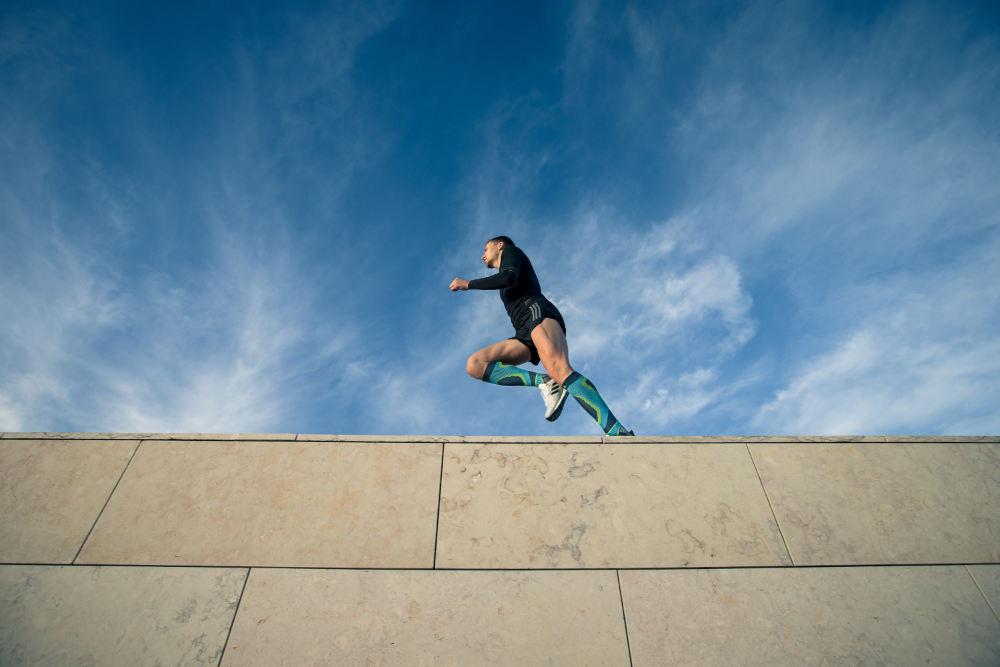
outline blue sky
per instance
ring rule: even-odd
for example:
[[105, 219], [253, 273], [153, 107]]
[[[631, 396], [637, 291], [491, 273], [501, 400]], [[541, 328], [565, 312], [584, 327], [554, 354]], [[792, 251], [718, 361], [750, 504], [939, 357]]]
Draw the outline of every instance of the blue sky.
[[544, 290], [566, 316], [572, 364], [595, 382], [621, 421], [642, 435], [833, 434], [996, 434], [1000, 432], [1000, 11], [995, 2], [589, 2], [571, 3], [299, 3], [294, 7], [151, 8], [140, 3], [3, 3], [0, 25], [0, 430], [495, 435], [600, 435], [595, 422], [573, 404], [551, 425], [536, 391], [487, 385], [464, 374], [468, 354], [513, 333], [496, 292], [449, 292], [451, 278], [487, 275], [479, 259], [485, 238], [506, 233], [531, 256]]

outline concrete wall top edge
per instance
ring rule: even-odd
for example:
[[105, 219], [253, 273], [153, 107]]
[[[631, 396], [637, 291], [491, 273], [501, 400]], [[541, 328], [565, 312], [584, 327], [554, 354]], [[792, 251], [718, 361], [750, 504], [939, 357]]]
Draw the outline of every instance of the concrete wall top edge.
[[0, 432], [0, 439], [65, 440], [142, 440], [189, 441], [262, 441], [412, 443], [477, 443], [540, 444], [655, 443], [958, 443], [962, 442], [1000, 443], [1000, 436], [639, 436], [627, 439], [592, 436], [473, 436], [387, 435], [263, 434], [150, 433], [98, 433]]

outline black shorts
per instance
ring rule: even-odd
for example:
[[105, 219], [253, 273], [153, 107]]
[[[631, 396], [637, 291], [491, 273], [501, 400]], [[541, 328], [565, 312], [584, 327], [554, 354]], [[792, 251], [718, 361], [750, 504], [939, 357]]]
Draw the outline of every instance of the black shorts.
[[511, 339], [520, 341], [528, 347], [531, 355], [531, 363], [537, 365], [540, 360], [537, 350], [531, 338], [531, 331], [545, 319], [550, 318], [558, 322], [564, 334], [566, 333], [566, 326], [562, 317], [556, 306], [543, 297], [525, 299], [524, 303], [518, 305], [510, 315], [512, 323], [515, 329], [515, 335]]

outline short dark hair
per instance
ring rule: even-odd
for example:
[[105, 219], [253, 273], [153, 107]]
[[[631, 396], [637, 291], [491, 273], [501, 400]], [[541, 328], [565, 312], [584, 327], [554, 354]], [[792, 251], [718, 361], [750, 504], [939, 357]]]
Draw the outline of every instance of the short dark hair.
[[502, 242], [506, 245], [511, 246], [515, 246], [515, 244], [509, 237], [501, 235], [502, 236], [497, 236], [489, 239], [487, 243]]

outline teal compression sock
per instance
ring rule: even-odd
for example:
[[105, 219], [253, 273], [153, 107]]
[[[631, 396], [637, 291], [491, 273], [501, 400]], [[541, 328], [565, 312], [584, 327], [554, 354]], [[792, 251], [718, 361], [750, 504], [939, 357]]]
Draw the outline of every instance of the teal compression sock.
[[616, 436], [627, 429], [616, 419], [594, 385], [585, 377], [574, 371], [564, 380], [563, 385], [569, 394], [573, 396], [576, 400], [598, 423], [607, 436]]
[[482, 377], [483, 381], [499, 385], [537, 387], [550, 379], [548, 375], [524, 369], [519, 367], [498, 362], [488, 364]]

